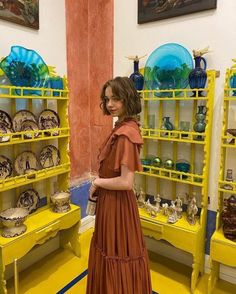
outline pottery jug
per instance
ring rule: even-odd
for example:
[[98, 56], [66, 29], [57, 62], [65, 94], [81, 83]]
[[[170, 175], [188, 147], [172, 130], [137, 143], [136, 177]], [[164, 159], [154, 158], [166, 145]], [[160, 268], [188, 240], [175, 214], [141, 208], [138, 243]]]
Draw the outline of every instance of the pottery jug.
[[[190, 72], [189, 77], [189, 84], [192, 89], [204, 88], [206, 83], [207, 77], [206, 69], [207, 65], [205, 58], [204, 58], [201, 56], [196, 56], [195, 58], [194, 56], [195, 64], [195, 68]], [[201, 61], [203, 61], [204, 67], [203, 69], [201, 66]], [[201, 90], [199, 93], [199, 96], [202, 96]], [[196, 96], [196, 92], [194, 92], [194, 96]]]

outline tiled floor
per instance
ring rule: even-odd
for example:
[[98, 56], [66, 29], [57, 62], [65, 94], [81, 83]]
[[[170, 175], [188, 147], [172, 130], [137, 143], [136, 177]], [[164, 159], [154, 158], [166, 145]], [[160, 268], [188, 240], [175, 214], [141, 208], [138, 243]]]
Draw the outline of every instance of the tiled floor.
[[[20, 274], [20, 294], [60, 294], [64, 293], [69, 294], [85, 294], [86, 285], [87, 261], [92, 230], [90, 229], [81, 235], [82, 255], [80, 258], [76, 257], [69, 249], [60, 249], [46, 257]], [[150, 254], [151, 271], [153, 290], [161, 294], [183, 294], [191, 293], [189, 289], [191, 269], [188, 267], [158, 255], [151, 253]], [[236, 286], [220, 280], [213, 294], [236, 294]], [[206, 294], [206, 288], [208, 276], [204, 275], [200, 280], [194, 293], [195, 294]], [[12, 280], [7, 283], [9, 294], [13, 294], [14, 292], [13, 281]]]

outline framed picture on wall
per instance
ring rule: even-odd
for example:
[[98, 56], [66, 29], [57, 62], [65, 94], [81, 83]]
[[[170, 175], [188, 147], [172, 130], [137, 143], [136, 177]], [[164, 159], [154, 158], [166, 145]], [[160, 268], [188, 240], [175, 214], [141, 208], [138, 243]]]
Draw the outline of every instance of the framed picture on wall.
[[217, 7], [217, 0], [138, 0], [138, 23], [140, 24], [154, 21], [173, 17], [192, 13], [210, 9], [213, 9]]
[[22, 1], [16, 0], [0, 0], [0, 19], [1, 19], [15, 23], [35, 29], [39, 29], [39, 0], [20, 0]]

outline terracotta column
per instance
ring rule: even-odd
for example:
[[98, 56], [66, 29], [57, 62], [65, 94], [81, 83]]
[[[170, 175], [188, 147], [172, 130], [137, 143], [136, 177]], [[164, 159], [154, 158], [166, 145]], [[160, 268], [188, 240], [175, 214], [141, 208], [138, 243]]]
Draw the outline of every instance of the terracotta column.
[[70, 153], [71, 163], [71, 179], [72, 183], [85, 179], [89, 176], [90, 172], [97, 169], [96, 159], [97, 155], [97, 149], [112, 127], [112, 119], [108, 117], [104, 117], [99, 107], [100, 101], [100, 91], [102, 84], [113, 76], [113, 0], [99, 0], [95, 1], [89, 0], [65, 0], [66, 10], [67, 42], [67, 63], [70, 94], [69, 113], [69, 119], [71, 131]]

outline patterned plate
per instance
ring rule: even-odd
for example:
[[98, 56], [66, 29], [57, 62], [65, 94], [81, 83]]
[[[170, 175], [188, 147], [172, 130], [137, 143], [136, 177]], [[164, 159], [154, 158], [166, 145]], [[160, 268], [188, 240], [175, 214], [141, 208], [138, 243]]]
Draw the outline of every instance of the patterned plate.
[[[5, 124], [0, 123], [0, 134], [6, 134], [11, 133], [11, 129], [10, 129], [4, 125]], [[2, 142], [6, 142], [10, 140], [10, 136], [6, 135], [4, 136], [0, 136], [0, 143]]]
[[13, 128], [15, 132], [20, 132], [22, 127], [22, 123], [27, 120], [30, 120], [35, 122], [36, 124], [37, 122], [35, 115], [31, 112], [27, 110], [21, 110], [17, 112], [16, 113], [13, 119]]
[[39, 130], [38, 126], [36, 122], [32, 120], [26, 120], [24, 121], [23, 122], [21, 126], [21, 130], [19, 131], [25, 131], [23, 132], [30, 131], [35, 131], [34, 133], [29, 133], [31, 132], [24, 134], [24, 136], [27, 140], [28, 139], [37, 138], [39, 135], [38, 131], [37, 133], [36, 131]]
[[6, 157], [2, 155], [0, 155], [0, 180], [3, 180], [11, 176], [13, 171], [12, 162]]
[[15, 160], [14, 165], [15, 170], [19, 176], [30, 172], [35, 171], [38, 169], [38, 164], [37, 159], [34, 153], [30, 151], [25, 151], [20, 154], [19, 154]]
[[[39, 116], [39, 121], [38, 119], [39, 127], [41, 130], [50, 129], [58, 128], [60, 125], [60, 120], [58, 115], [54, 110], [48, 109], [44, 109]], [[58, 132], [56, 131], [51, 134], [55, 136], [58, 135]]]
[[8, 129], [12, 129], [12, 121], [10, 115], [6, 112], [2, 110], [0, 110], [0, 123], [7, 127]]
[[46, 145], [41, 151], [40, 155], [40, 159], [39, 160], [43, 168], [47, 168], [59, 165], [60, 161], [60, 154], [58, 149], [53, 145]]
[[40, 200], [40, 199], [39, 195], [37, 191], [33, 189], [29, 189], [21, 193], [18, 199], [17, 203], [17, 207], [26, 208], [29, 212], [30, 213], [34, 212], [38, 207]]

